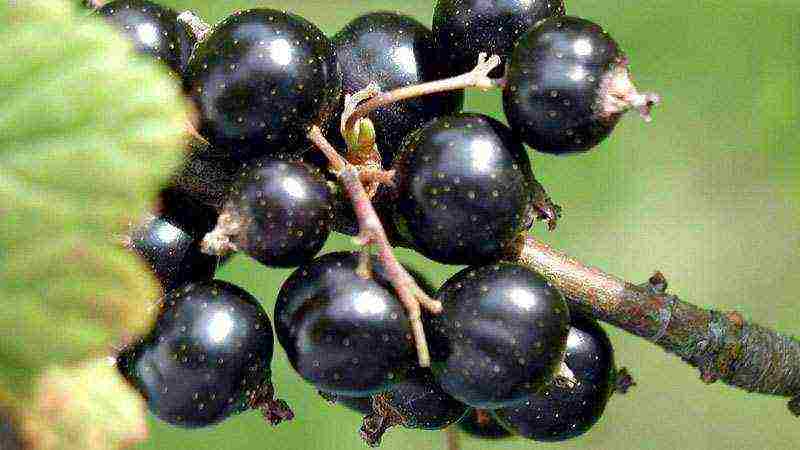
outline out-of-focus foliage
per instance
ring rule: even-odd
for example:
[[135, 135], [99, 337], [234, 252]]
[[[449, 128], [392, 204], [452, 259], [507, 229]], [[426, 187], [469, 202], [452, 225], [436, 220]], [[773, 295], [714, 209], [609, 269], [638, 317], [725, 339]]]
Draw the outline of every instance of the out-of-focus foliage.
[[[141, 400], [117, 387], [122, 381], [111, 368], [70, 368], [88, 359], [110, 354], [116, 344], [145, 330], [151, 320], [150, 304], [160, 296], [158, 286], [139, 261], [120, 245], [119, 239], [132, 221], [146, 210], [157, 189], [181, 159], [180, 145], [186, 110], [175, 79], [147, 59], [134, 55], [130, 44], [98, 20], [79, 15], [72, 4], [59, 0], [19, 0], [0, 3], [0, 256], [0, 397], [28, 430], [34, 425], [48, 432], [47, 448], [111, 449], [113, 441], [129, 439], [125, 426], [143, 418]], [[91, 442], [77, 438], [77, 424], [92, 430]], [[44, 445], [43, 435], [37, 432], [33, 444]], [[69, 402], [53, 399], [59, 395], [69, 396]], [[52, 414], [35, 414], [55, 407]], [[89, 397], [98, 403], [89, 408]]]

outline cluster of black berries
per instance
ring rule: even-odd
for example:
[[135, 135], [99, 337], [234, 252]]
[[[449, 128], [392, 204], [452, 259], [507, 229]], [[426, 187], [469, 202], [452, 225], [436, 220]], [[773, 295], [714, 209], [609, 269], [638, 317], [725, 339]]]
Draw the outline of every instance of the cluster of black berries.
[[[360, 433], [369, 444], [378, 444], [384, 431], [393, 425], [439, 430], [455, 423], [475, 436], [498, 437], [513, 434], [544, 441], [564, 440], [587, 432], [600, 417], [618, 381], [611, 344], [599, 325], [578, 311], [570, 311], [563, 296], [539, 274], [521, 266], [500, 262], [508, 246], [533, 225], [536, 184], [524, 143], [541, 152], [561, 154], [588, 151], [609, 135], [624, 111], [636, 107], [645, 117], [656, 96], [638, 93], [631, 83], [625, 56], [598, 24], [565, 14], [563, 1], [438, 0], [431, 30], [411, 17], [379, 11], [356, 18], [330, 39], [299, 15], [270, 9], [239, 10], [207, 30], [197, 20], [144, 0], [115, 0], [96, 11], [131, 37], [138, 49], [163, 61], [180, 80], [197, 111], [196, 140], [188, 148], [185, 164], [162, 193], [157, 212], [133, 230], [127, 244], [149, 263], [165, 289], [154, 330], [119, 354], [117, 367], [147, 400], [150, 410], [162, 420], [184, 427], [209, 426], [247, 409], [260, 409], [273, 424], [293, 416], [285, 402], [275, 399], [270, 372], [274, 331], [258, 300], [238, 287], [212, 278], [224, 255], [240, 250], [268, 267], [297, 267], [279, 291], [274, 314], [275, 332], [295, 371], [324, 397], [366, 414]], [[457, 77], [486, 61], [485, 54], [498, 55], [505, 64], [487, 70], [502, 90], [508, 126], [483, 114], [461, 112], [464, 90], [435, 89], [431, 94], [386, 103], [369, 113], [365, 147], [376, 155], [348, 152], [348, 165], [376, 166], [394, 178], [375, 189], [373, 202], [390, 239], [440, 263], [468, 265], [435, 291], [418, 275], [417, 283], [444, 306], [440, 314], [425, 312], [423, 319], [432, 365], [419, 368], [411, 319], [392, 280], [392, 267], [365, 250], [317, 255], [332, 230], [355, 234], [359, 225], [327, 157], [314, 148], [308, 132], [315, 126], [337, 147], [354, 150], [364, 137], [347, 129], [348, 101], [377, 86], [382, 92]]]

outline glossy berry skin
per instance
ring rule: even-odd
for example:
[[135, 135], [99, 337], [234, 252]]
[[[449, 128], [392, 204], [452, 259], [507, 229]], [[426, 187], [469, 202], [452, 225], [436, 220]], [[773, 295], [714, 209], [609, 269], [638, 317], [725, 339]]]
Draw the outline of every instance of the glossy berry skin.
[[488, 410], [482, 410], [470, 409], [463, 419], [459, 421], [457, 425], [459, 429], [470, 436], [481, 439], [500, 439], [512, 436], [510, 432], [500, 425]]
[[320, 173], [301, 161], [261, 158], [251, 162], [233, 187], [222, 213], [229, 214], [239, 222], [239, 227], [232, 239], [237, 248], [265, 265], [275, 267], [296, 267], [312, 259], [323, 247], [329, 235], [333, 214], [332, 200], [327, 184]]
[[409, 375], [407, 379], [399, 383], [386, 394], [389, 403], [404, 419], [402, 425], [407, 428], [415, 428], [429, 430], [435, 430], [442, 429], [458, 421], [466, 414], [469, 407], [454, 398], [442, 390], [429, 368], [415, 368]]
[[208, 144], [194, 139], [187, 146], [185, 156], [181, 165], [172, 176], [169, 183], [169, 188], [180, 193], [203, 206], [221, 210], [232, 187], [239, 177], [246, 165], [221, 155], [219, 151]]
[[332, 394], [319, 391], [318, 393], [329, 402], [336, 405], [340, 405], [360, 414], [361, 415], [367, 415], [373, 413], [373, 407], [372, 409], [373, 402], [371, 396], [357, 397], [350, 396], [339, 394]]
[[[563, 0], [438, 0], [434, 9], [433, 28], [440, 54], [447, 64], [449, 77], [464, 73], [475, 67], [479, 53], [483, 52], [489, 55], [499, 55], [504, 63], [510, 54], [517, 39], [535, 24], [548, 17], [564, 15], [565, 9]], [[501, 65], [489, 74], [493, 77], [500, 77], [504, 73]]]
[[[358, 17], [349, 23], [332, 38], [343, 74], [343, 94], [353, 94], [375, 81], [383, 91], [445, 78], [447, 71], [446, 62], [437, 50], [432, 33], [428, 28], [409, 16], [388, 12], [373, 12]], [[419, 97], [398, 102], [379, 108], [369, 115], [375, 126], [377, 134], [377, 143], [385, 167], [390, 166], [394, 156], [398, 151], [403, 138], [409, 133], [435, 117], [455, 113], [461, 109], [463, 102], [463, 90]], [[335, 135], [341, 140], [337, 123]]]
[[578, 384], [573, 388], [551, 384], [541, 391], [528, 397], [523, 403], [509, 407], [493, 411], [500, 423], [516, 434], [539, 441], [561, 441], [576, 437], [587, 432], [601, 417], [607, 403], [615, 389], [615, 368], [612, 345], [606, 334], [596, 321], [578, 314], [573, 314], [566, 350], [565, 361], [576, 377]]
[[487, 116], [476, 114], [459, 114], [438, 119], [409, 135], [393, 167], [396, 171], [396, 183], [395, 222], [406, 241], [425, 256], [435, 261], [448, 264], [482, 264], [496, 261], [510, 242], [521, 232], [529, 228], [532, 222], [533, 176], [526, 151], [503, 124]]
[[219, 262], [219, 258], [202, 253], [199, 246], [199, 238], [188, 230], [169, 217], [149, 215], [142, 223], [132, 229], [127, 239], [127, 246], [142, 258], [149, 266], [156, 277], [160, 282], [165, 292], [170, 291], [190, 281], [210, 280], [213, 276]]
[[503, 96], [505, 114], [511, 126], [524, 142], [540, 152], [563, 154], [590, 150], [610, 134], [620, 117], [619, 113], [603, 113], [603, 86], [616, 67], [624, 67], [624, 56], [614, 40], [598, 25], [584, 19], [566, 16], [546, 20], [520, 38], [507, 65], [506, 75], [507, 83]]
[[474, 408], [493, 409], [518, 403], [549, 381], [559, 367], [565, 348], [569, 326], [569, 313], [563, 296], [539, 274], [523, 267], [509, 263], [479, 267], [469, 267], [459, 272], [447, 281], [438, 292], [437, 297], [443, 304], [442, 315], [427, 317], [426, 325], [432, 361], [432, 369], [444, 391]]
[[151, 56], [165, 64], [177, 73], [182, 73], [182, 62], [181, 57], [187, 36], [181, 32], [176, 12], [171, 9], [146, 0], [115, 0], [106, 4], [97, 10], [98, 14], [119, 30], [132, 41], [137, 51]]
[[276, 334], [292, 365], [301, 377], [321, 390], [332, 393], [353, 396], [363, 396], [387, 390], [403, 379], [408, 368], [416, 363], [416, 354], [409, 321], [406, 312], [384, 274], [384, 269], [376, 257], [372, 261], [372, 277], [368, 280], [356, 274], [359, 258], [357, 253], [337, 252], [324, 255], [297, 269], [282, 286], [275, 307]]
[[118, 357], [117, 364], [120, 371], [144, 396], [152, 413], [168, 423], [188, 428], [201, 427], [217, 423], [232, 415], [248, 410], [252, 397], [270, 380], [270, 365], [273, 349], [273, 337], [269, 319], [257, 300], [242, 289], [222, 281], [213, 281], [188, 284], [164, 298], [154, 329], [140, 342], [124, 350]]
[[188, 63], [193, 52], [194, 48], [197, 43], [197, 39], [192, 29], [185, 23], [179, 20], [178, 22], [177, 31], [178, 40], [180, 44], [179, 58], [180, 66], [180, 73], [182, 74], [188, 66]]
[[216, 146], [230, 150], [232, 157], [239, 159], [283, 152], [300, 153], [307, 148], [303, 144], [308, 129], [313, 125], [321, 125], [327, 120], [340, 100], [341, 75], [332, 43], [315, 25], [296, 15], [269, 9], [252, 9], [234, 13], [214, 27], [207, 38], [195, 48], [185, 75], [185, 88], [198, 109], [200, 117], [198, 131]]

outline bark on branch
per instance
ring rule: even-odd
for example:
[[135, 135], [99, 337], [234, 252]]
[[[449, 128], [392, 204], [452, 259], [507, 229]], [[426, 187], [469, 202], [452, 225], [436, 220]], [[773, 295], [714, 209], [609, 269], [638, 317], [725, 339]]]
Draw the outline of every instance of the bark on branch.
[[524, 265], [542, 274], [570, 300], [571, 306], [635, 335], [647, 339], [700, 370], [701, 378], [706, 384], [719, 380], [750, 392], [790, 397], [789, 410], [800, 417], [800, 341], [756, 324], [745, 321], [739, 313], [702, 309], [666, 292], [667, 280], [658, 272], [644, 284], [636, 285], [584, 264], [554, 249], [529, 235], [520, 238], [509, 252], [508, 260]]

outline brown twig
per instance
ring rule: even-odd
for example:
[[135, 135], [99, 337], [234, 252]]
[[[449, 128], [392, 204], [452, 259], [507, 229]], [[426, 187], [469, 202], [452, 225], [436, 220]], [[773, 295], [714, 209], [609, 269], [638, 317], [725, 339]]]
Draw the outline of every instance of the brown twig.
[[342, 115], [342, 128], [343, 136], [347, 136], [359, 120], [366, 117], [376, 109], [399, 101], [431, 94], [468, 88], [477, 88], [485, 90], [503, 86], [502, 80], [494, 80], [487, 75], [501, 63], [499, 56], [493, 55], [487, 58], [487, 53], [479, 53], [477, 65], [469, 72], [453, 77], [395, 89], [387, 92], [374, 92], [372, 96], [356, 107]]
[[342, 187], [350, 199], [359, 224], [359, 233], [356, 239], [359, 245], [373, 244], [377, 250], [377, 255], [385, 269], [387, 276], [405, 307], [409, 317], [417, 350], [420, 366], [425, 367], [430, 366], [430, 358], [421, 318], [421, 306], [434, 313], [440, 313], [442, 309], [441, 303], [432, 299], [425, 293], [397, 259], [390, 244], [379, 218], [361, 181], [358, 168], [347, 162], [325, 138], [320, 128], [315, 126], [310, 131], [308, 137], [323, 153], [328, 158], [331, 171], [337, 176]]
[[750, 392], [790, 397], [789, 409], [796, 415], [800, 415], [800, 341], [753, 323], [746, 322], [738, 312], [724, 312], [700, 308], [666, 292], [667, 282], [663, 275], [658, 272], [642, 285], [633, 284], [589, 266], [554, 249], [530, 236], [524, 236], [515, 243], [507, 258], [541, 273], [570, 300], [571, 306], [640, 337], [647, 339], [666, 350], [679, 356], [689, 364], [699, 369], [703, 382], [712, 383], [718, 380]]

